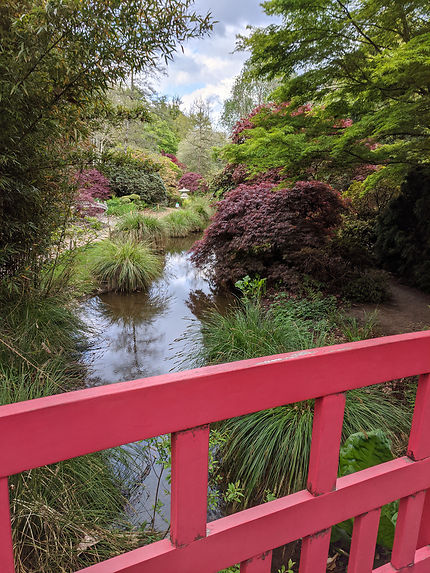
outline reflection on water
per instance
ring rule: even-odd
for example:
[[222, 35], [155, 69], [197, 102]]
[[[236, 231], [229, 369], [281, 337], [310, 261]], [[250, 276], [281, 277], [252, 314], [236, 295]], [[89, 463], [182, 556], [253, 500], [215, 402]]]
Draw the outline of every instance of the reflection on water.
[[[127, 295], [109, 294], [93, 297], [81, 306], [81, 316], [90, 327], [92, 333], [88, 350], [83, 358], [89, 372], [87, 382], [89, 386], [112, 383], [168, 373], [194, 367], [191, 356], [197, 349], [199, 342], [199, 327], [202, 313], [215, 304], [220, 309], [226, 306], [227, 300], [214, 292], [207, 276], [193, 265], [187, 252], [196, 238], [188, 238], [173, 241], [167, 246], [163, 273], [152, 285], [147, 293], [136, 293]], [[147, 441], [123, 448], [134, 448], [136, 469], [128, 479], [130, 507], [128, 513], [133, 524], [152, 523], [158, 531], [166, 530], [170, 509], [169, 489], [156, 441]], [[160, 512], [154, 513], [153, 506], [159, 500], [164, 505]]]
[[226, 302], [219, 296], [215, 295], [205, 273], [197, 270], [190, 260], [187, 250], [193, 242], [187, 237], [187, 244], [183, 241], [170, 245], [165, 257], [165, 266], [162, 276], [153, 283], [148, 293], [136, 293], [128, 295], [110, 294], [94, 297], [82, 305], [82, 315], [93, 332], [89, 350], [83, 359], [88, 366], [88, 385], [105, 384], [161, 374], [193, 367], [192, 361], [186, 357], [190, 350], [191, 344], [198, 344], [198, 328], [202, 313], [212, 305], [223, 306]]

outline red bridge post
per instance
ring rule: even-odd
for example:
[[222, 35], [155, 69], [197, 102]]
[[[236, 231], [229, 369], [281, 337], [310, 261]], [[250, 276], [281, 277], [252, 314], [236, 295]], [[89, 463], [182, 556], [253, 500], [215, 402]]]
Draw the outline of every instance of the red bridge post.
[[[340, 393], [319, 398], [315, 400], [311, 452], [310, 456], [307, 488], [312, 495], [317, 496], [327, 493], [335, 489], [338, 470], [340, 445], [346, 397], [344, 393]], [[325, 571], [329, 548], [331, 528], [303, 538], [299, 573], [317, 573]]]
[[171, 493], [171, 542], [178, 547], [184, 546], [196, 540], [206, 536], [207, 512], [208, 468], [209, 440], [209, 425], [172, 434], [171, 442], [172, 448]]
[[1, 573], [15, 573], [13, 554], [13, 548], [11, 524], [8, 478], [0, 478], [0, 557]]

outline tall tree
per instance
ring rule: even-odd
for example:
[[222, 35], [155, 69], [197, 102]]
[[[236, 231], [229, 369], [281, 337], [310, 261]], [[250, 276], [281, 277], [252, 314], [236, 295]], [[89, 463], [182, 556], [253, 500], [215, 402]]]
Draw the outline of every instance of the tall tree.
[[251, 49], [250, 65], [257, 73], [270, 78], [279, 77], [284, 83], [278, 94], [278, 99], [300, 105], [310, 102], [324, 104], [319, 110], [328, 117], [351, 118], [350, 123], [332, 147], [332, 154], [385, 167], [370, 177], [372, 181], [397, 174], [400, 179], [412, 167], [427, 162], [430, 150], [430, 136], [428, 130], [430, 123], [430, 7], [427, 0], [311, 0], [305, 3], [292, 0], [269, 0], [264, 3], [264, 9], [269, 14], [282, 17], [282, 23], [254, 30], [249, 39], [241, 38], [242, 47]]
[[138, 73], [172, 57], [178, 44], [211, 30], [211, 16], [202, 17], [191, 9], [192, 0], [130, 0], [126, 2], [118, 0], [6, 0], [0, 4], [0, 33], [3, 41], [0, 56], [0, 152], [2, 169], [0, 180], [0, 277], [17, 274], [28, 266], [28, 261], [37, 261], [46, 250], [61, 213], [66, 209], [64, 198], [69, 187], [69, 176], [66, 168], [72, 160], [78, 141], [87, 136], [91, 127], [91, 119], [104, 105], [104, 95], [109, 85], [128, 79], [131, 68]]
[[189, 170], [197, 172], [204, 176], [207, 176], [216, 169], [217, 161], [214, 157], [213, 152], [213, 148], [225, 144], [225, 136], [221, 133], [214, 130], [212, 126], [210, 115], [210, 106], [207, 101], [200, 99], [196, 99], [193, 104], [191, 109], [190, 118], [192, 127], [189, 131], [185, 139], [181, 141], [178, 151], [178, 157], [182, 162], [186, 164]]
[[236, 78], [232, 88], [230, 96], [224, 103], [223, 112], [221, 118], [221, 123], [230, 133], [236, 122], [245, 117], [256, 107], [268, 101], [268, 97], [279, 85], [279, 81], [275, 80], [265, 80], [261, 78], [252, 77], [246, 68]]

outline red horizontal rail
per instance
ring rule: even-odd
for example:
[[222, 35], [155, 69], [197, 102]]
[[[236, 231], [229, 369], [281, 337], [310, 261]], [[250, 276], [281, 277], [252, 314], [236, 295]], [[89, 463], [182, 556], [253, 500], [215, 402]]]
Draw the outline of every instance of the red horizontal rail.
[[301, 401], [430, 371], [430, 333], [423, 332], [340, 345], [264, 358], [260, 358], [83, 390], [0, 407], [0, 476], [11, 475], [25, 470], [147, 438], [191, 428], [285, 404]]
[[[327, 529], [333, 525], [381, 506], [392, 501], [415, 493], [417, 487], [421, 489], [430, 486], [430, 460], [412, 463], [409, 458], [400, 458], [338, 479], [336, 491], [316, 497], [305, 490], [268, 503], [248, 509], [208, 524], [208, 536], [178, 551], [167, 540], [150, 545], [83, 570], [87, 573], [157, 573], [170, 570], [191, 573], [215, 572], [228, 566], [295, 540]], [[145, 566], [142, 570], [142, 561]]]
[[[172, 540], [161, 541], [83, 570], [88, 573], [195, 573], [214, 572], [239, 562], [242, 572], [264, 573], [270, 570], [271, 550], [296, 539], [304, 538], [300, 573], [324, 573], [327, 558], [330, 527], [356, 515], [350, 568], [356, 573], [369, 573], [372, 567], [379, 508], [395, 499], [401, 499], [392, 565], [379, 568], [378, 573], [395, 572], [394, 565], [410, 573], [430, 572], [430, 554], [426, 545], [430, 540], [430, 439], [428, 432], [430, 413], [430, 332], [422, 332], [256, 359], [96, 388], [0, 407], [0, 553], [2, 573], [13, 573], [13, 565], [10, 556], [10, 519], [6, 492], [8, 476], [21, 471], [115, 446], [172, 432]], [[316, 398], [308, 490], [206, 524], [208, 429], [210, 423], [277, 406]], [[417, 374], [421, 374], [408, 456], [336, 480], [345, 391]]]

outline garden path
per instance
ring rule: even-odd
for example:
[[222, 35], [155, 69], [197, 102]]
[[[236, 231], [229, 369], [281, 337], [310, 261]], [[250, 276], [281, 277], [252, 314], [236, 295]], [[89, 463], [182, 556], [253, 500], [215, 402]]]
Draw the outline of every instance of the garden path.
[[375, 304], [369, 304], [353, 305], [350, 313], [358, 319], [365, 319], [366, 315], [377, 310], [376, 329], [378, 335], [391, 335], [422, 330], [430, 328], [430, 295], [411, 287], [404, 285], [398, 279], [390, 278], [390, 287], [392, 298], [386, 303], [377, 305]]

